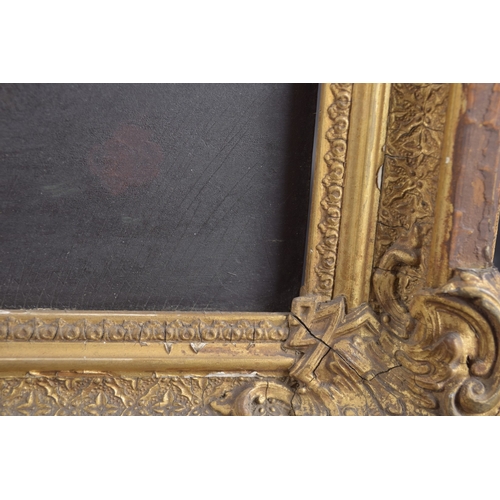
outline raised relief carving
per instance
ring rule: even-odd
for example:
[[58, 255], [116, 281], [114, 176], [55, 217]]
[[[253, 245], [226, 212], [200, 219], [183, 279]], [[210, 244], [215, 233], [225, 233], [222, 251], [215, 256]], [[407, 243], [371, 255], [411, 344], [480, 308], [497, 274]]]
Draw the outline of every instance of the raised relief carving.
[[433, 222], [439, 171], [449, 92], [449, 84], [392, 84], [391, 91], [381, 193], [374, 259], [375, 267], [381, 266], [380, 260], [390, 246], [418, 224], [422, 231], [426, 227], [421, 245], [424, 249], [419, 266], [408, 270], [406, 286], [409, 296], [422, 286], [426, 267], [427, 255], [426, 249], [430, 248], [430, 228]]
[[115, 321], [106, 318], [92, 321], [86, 318], [71, 320], [59, 318], [44, 319], [36, 316], [20, 320], [19, 315], [5, 316], [0, 320], [0, 341], [30, 341], [34, 342], [49, 341], [64, 342], [68, 341], [79, 342], [181, 342], [192, 343], [221, 342], [240, 343], [263, 342], [277, 342], [285, 340], [288, 334], [286, 316], [257, 321], [242, 319], [236, 321], [220, 318], [202, 320], [196, 319], [184, 321], [179, 319], [171, 321], [133, 321], [129, 320]]
[[[134, 346], [116, 343], [159, 343], [162, 356], [172, 360], [171, 351], [186, 349], [186, 358], [202, 371], [179, 377], [179, 372], [134, 376], [105, 373], [32, 372], [25, 377], [0, 377], [0, 414], [13, 415], [64, 414], [93, 415], [500, 415], [500, 272], [495, 269], [461, 269], [459, 265], [446, 266], [443, 280], [429, 282], [433, 259], [430, 253], [438, 219], [437, 185], [447, 161], [443, 141], [454, 145], [448, 112], [461, 98], [457, 86], [430, 84], [392, 84], [373, 266], [369, 268], [371, 291], [369, 304], [349, 301], [341, 294], [332, 298], [341, 210], [352, 85], [334, 84], [328, 87], [332, 102], [322, 123], [329, 147], [318, 169], [321, 181], [311, 215], [313, 235], [304, 296], [295, 299], [290, 314], [232, 316], [217, 312], [196, 317], [186, 314], [179, 317], [164, 315], [121, 317], [33, 312], [2, 316], [0, 323], [0, 341], [44, 344], [68, 342], [115, 342], [113, 348], [124, 350]], [[260, 341], [269, 357], [255, 357], [247, 372], [228, 371], [208, 374], [207, 360], [226, 355], [231, 362], [235, 352], [215, 348], [209, 342], [240, 343], [235, 348], [244, 360]], [[498, 138], [497, 122], [487, 114], [488, 120], [463, 121], [467, 125], [474, 124], [480, 132], [487, 124], [490, 136]], [[478, 173], [469, 169], [466, 155], [457, 165], [465, 172], [462, 182], [465, 194]], [[494, 209], [488, 205], [488, 213], [478, 219], [490, 241]], [[491, 113], [498, 108], [498, 87], [481, 105]], [[483, 179], [493, 179], [498, 164], [481, 166]], [[475, 190], [489, 203], [497, 199], [483, 188]], [[277, 350], [283, 358], [283, 364], [269, 365]], [[441, 246], [437, 245], [437, 266], [440, 270]], [[253, 371], [258, 359], [262, 372]], [[456, 205], [450, 206], [450, 218]]]
[[414, 237], [402, 236], [381, 259], [386, 268], [378, 269], [374, 277], [374, 290], [383, 312], [378, 314], [365, 304], [346, 314], [344, 297], [340, 296], [325, 304], [309, 297], [296, 299], [287, 347], [301, 351], [303, 355], [289, 373], [300, 383], [300, 391], [320, 400], [331, 415], [347, 414], [382, 415], [459, 415], [498, 414], [500, 410], [500, 370], [498, 354], [500, 339], [500, 274], [496, 269], [476, 270], [459, 270], [446, 286], [433, 290], [420, 290], [409, 299], [405, 295], [405, 277], [400, 276], [401, 268], [420, 266], [419, 226], [415, 225], [410, 232]]
[[327, 167], [326, 175], [322, 179], [321, 217], [318, 227], [320, 234], [320, 240], [316, 247], [316, 251], [318, 255], [318, 260], [314, 270], [317, 277], [316, 286], [312, 293], [320, 295], [331, 295], [336, 261], [342, 202], [344, 177], [347, 148], [347, 137], [349, 126], [349, 113], [351, 104], [352, 84], [331, 84], [330, 89], [332, 96], [332, 102], [327, 111], [330, 126], [325, 135], [330, 147], [323, 159]]
[[51, 376], [34, 375], [23, 378], [0, 378], [0, 415], [93, 415], [98, 416], [115, 415], [182, 415], [186, 416], [209, 415], [287, 415], [291, 413], [291, 403], [294, 393], [286, 384], [286, 380], [241, 375], [196, 377], [164, 376], [137, 377], [115, 376], [103, 373], [89, 374], [74, 374], [68, 373]]
[[[322, 303], [310, 297], [303, 297], [295, 300], [293, 308], [296, 313], [291, 321], [291, 334], [286, 346], [304, 352], [303, 356], [290, 371], [290, 375], [298, 381], [299, 385], [297, 391], [305, 399], [315, 400], [330, 415], [352, 415], [385, 414], [370, 388], [370, 381], [398, 366], [396, 361], [390, 356], [390, 349], [384, 343], [384, 336], [380, 334], [380, 322], [369, 306], [365, 305], [355, 309], [352, 313], [346, 314], [344, 297], [340, 296], [326, 303]], [[298, 402], [293, 411], [297, 414], [306, 412]]]

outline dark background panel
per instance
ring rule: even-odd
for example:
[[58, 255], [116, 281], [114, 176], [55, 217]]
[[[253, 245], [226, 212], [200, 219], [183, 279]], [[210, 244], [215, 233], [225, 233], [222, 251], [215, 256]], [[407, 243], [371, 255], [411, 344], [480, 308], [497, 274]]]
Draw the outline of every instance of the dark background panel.
[[5, 308], [44, 308], [73, 309], [286, 311], [299, 291], [304, 256], [317, 86], [310, 84], [2, 85], [0, 89], [0, 217], [2, 241], [0, 253], [0, 307]]

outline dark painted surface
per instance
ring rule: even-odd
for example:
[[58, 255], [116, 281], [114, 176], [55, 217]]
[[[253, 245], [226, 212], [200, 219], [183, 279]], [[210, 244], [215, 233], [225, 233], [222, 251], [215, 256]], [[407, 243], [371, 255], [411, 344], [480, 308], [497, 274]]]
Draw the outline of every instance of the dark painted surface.
[[0, 85], [0, 122], [1, 208], [0, 299], [2, 308], [25, 308], [159, 310], [207, 310], [287, 311], [300, 286], [305, 240], [317, 86], [289, 84], [234, 85]]

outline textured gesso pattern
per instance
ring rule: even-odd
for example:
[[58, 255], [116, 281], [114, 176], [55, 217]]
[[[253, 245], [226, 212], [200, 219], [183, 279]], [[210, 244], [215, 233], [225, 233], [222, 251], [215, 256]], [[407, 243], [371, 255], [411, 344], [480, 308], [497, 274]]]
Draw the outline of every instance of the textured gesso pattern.
[[273, 393], [276, 389], [290, 391], [279, 379], [256, 379], [245, 376], [223, 377], [168, 377], [164, 376], [138, 377], [114, 376], [104, 374], [91, 376], [70, 376], [61, 374], [53, 377], [34, 376], [21, 379], [11, 378], [0, 379], [0, 415], [92, 415], [96, 416], [127, 415], [214, 415], [229, 414], [235, 410], [240, 414], [259, 415], [288, 415], [292, 411], [290, 403], [273, 397]]
[[442, 145], [447, 108], [449, 89], [449, 84], [392, 84], [391, 94], [380, 203], [375, 246], [374, 267], [379, 266], [381, 257], [393, 243], [399, 240], [406, 241], [412, 240], [422, 249], [420, 266], [416, 267], [409, 267], [404, 270], [405, 277], [400, 284], [406, 290], [402, 295], [408, 298], [415, 291], [422, 286], [425, 275], [427, 253], [430, 243], [430, 231], [433, 221]]

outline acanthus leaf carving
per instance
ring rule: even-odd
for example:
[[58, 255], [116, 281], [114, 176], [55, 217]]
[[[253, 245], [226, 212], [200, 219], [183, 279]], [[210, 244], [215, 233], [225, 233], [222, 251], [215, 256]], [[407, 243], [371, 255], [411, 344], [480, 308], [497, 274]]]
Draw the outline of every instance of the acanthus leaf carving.
[[436, 289], [421, 289], [410, 298], [401, 296], [405, 289], [401, 268], [420, 266], [419, 247], [422, 235], [417, 223], [408, 234], [404, 234], [389, 249], [380, 261], [384, 264], [373, 277], [375, 293], [382, 308], [382, 312], [376, 312], [366, 303], [347, 313], [344, 297], [340, 296], [326, 303], [313, 296], [299, 298], [294, 302], [287, 347], [302, 352], [302, 356], [290, 371], [290, 375], [299, 383], [301, 392], [321, 401], [331, 415], [355, 414], [472, 415], [499, 413], [500, 407], [500, 274], [497, 269], [473, 270], [458, 270], [446, 286]]

